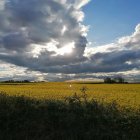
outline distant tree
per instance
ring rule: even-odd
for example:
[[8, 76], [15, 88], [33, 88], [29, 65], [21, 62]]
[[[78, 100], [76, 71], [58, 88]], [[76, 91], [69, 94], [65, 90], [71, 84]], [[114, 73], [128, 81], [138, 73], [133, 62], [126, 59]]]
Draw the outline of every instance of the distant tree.
[[112, 82], [111, 78], [107, 77], [104, 79], [104, 83], [112, 83]]
[[3, 81], [3, 83], [29, 83], [31, 81], [27, 80], [19, 81], [11, 80], [7, 80], [9, 81]]
[[125, 82], [124, 78], [120, 77], [113, 78], [107, 77], [104, 79], [104, 83], [125, 83]]
[[116, 83], [124, 83], [125, 82], [124, 78], [120, 77], [116, 77], [115, 79]]
[[29, 83], [31, 81], [27, 80], [22, 81], [25, 83]]

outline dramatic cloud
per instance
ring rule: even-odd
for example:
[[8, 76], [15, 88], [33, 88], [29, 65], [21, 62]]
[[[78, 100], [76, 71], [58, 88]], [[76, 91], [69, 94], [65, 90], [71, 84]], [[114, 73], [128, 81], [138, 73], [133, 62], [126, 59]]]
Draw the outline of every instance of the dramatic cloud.
[[22, 66], [27, 68], [33, 70], [48, 72], [49, 67], [54, 66], [59, 66], [71, 64], [74, 64], [85, 61], [87, 58], [83, 56], [87, 44], [86, 33], [89, 28], [81, 24], [82, 20], [83, 22], [84, 14], [81, 9], [89, 0], [77, 0], [79, 1], [71, 0], [23, 0], [25, 1], [17, 0], [5, 0], [0, 2], [0, 34], [0, 59], [6, 62], [14, 64], [18, 66]]
[[[23, 67], [19, 67], [15, 65], [7, 63], [0, 61], [0, 81], [11, 80], [24, 80], [37, 81], [41, 81], [45, 80], [46, 81], [48, 76], [47, 75], [49, 74], [45, 73], [38, 72], [32, 71], [30, 71]], [[51, 80], [50, 77], [49, 80]]]
[[[120, 38], [114, 43], [103, 46], [101, 46], [93, 48], [86, 48], [85, 55], [86, 56], [90, 59], [89, 64], [89, 71], [91, 68], [95, 69], [90, 71], [95, 72], [117, 72], [130, 70], [137, 69], [139, 70], [140, 68], [140, 24], [138, 24], [135, 29], [135, 31], [132, 35]], [[92, 66], [90, 65], [93, 64]]]
[[101, 46], [89, 47], [87, 39], [88, 26], [83, 25], [84, 14], [81, 8], [89, 2], [89, 0], [21, 0], [0, 0], [0, 64], [1, 62], [0, 70], [0, 80], [6, 79], [3, 77], [18, 79], [19, 77], [23, 79], [38, 80], [56, 80], [79, 79], [89, 79], [93, 78], [97, 79], [101, 79], [107, 76], [121, 75], [127, 78], [132, 80], [132, 77], [140, 77], [139, 70], [140, 72], [140, 24], [136, 26], [134, 33], [130, 36], [122, 37], [113, 43]]

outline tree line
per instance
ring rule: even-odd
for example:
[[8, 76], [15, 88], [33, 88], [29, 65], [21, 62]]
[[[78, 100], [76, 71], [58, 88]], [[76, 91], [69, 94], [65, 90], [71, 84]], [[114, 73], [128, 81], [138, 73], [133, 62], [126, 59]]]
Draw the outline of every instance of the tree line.
[[31, 81], [27, 80], [22, 80], [18, 81], [14, 80], [8, 80], [6, 81], [1, 82], [4, 83], [29, 83]]
[[113, 78], [107, 77], [104, 79], [104, 83], [129, 83], [124, 81], [126, 80], [122, 77], [117, 77]]

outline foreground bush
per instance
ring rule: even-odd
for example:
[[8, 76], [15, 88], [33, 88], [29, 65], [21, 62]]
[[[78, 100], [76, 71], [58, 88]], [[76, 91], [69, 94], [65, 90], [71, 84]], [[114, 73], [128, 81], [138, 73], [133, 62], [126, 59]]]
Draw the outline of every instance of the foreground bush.
[[108, 105], [104, 105], [95, 101], [87, 101], [84, 96], [82, 101], [76, 94], [72, 97], [66, 99], [66, 101], [55, 101], [39, 100], [31, 99], [23, 97], [11, 97], [4, 94], [0, 94], [0, 140], [95, 140], [139, 140], [140, 138], [140, 111], [134, 112], [128, 109], [120, 110], [116, 103], [114, 102]]

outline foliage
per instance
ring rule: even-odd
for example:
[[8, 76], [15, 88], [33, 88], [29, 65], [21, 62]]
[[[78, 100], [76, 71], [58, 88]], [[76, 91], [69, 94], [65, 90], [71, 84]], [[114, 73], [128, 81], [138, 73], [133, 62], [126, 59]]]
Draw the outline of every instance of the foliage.
[[13, 80], [7, 80], [9, 81], [4, 81], [0, 83], [30, 83], [30, 81], [28, 80], [17, 81]]
[[104, 79], [104, 83], [111, 83], [109, 84], [114, 83], [128, 83], [126, 82], [125, 82], [124, 78], [120, 77], [113, 78], [107, 77]]
[[120, 139], [127, 140], [140, 140], [140, 111], [134, 112], [131, 110], [123, 108], [122, 110], [119, 109], [117, 104], [114, 102], [105, 105], [95, 100], [85, 102], [82, 98], [75, 94], [73, 97], [74, 100], [71, 103], [71, 100], [61, 101], [51, 100], [53, 101], [47, 100], [38, 100], [25, 97], [21, 96], [9, 96], [4, 93], [0, 93], [0, 139], [3, 140], [56, 140], [54, 139], [61, 140], [92, 140], [90, 139], [102, 140], [106, 139], [113, 140], [122, 140]]

